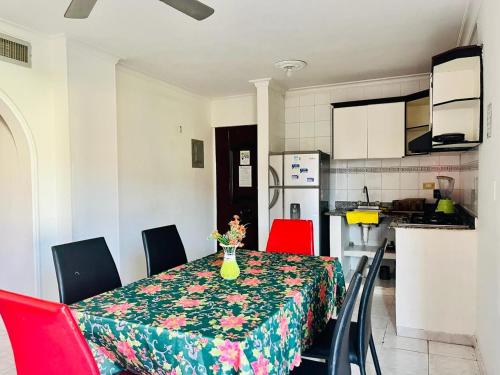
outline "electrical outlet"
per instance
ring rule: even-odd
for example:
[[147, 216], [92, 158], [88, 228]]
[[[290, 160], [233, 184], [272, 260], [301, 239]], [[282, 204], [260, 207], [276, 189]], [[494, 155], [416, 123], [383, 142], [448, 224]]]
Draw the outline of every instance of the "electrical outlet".
[[433, 182], [425, 182], [424, 181], [422, 189], [423, 188], [425, 190], [434, 190], [435, 188], [435, 183]]

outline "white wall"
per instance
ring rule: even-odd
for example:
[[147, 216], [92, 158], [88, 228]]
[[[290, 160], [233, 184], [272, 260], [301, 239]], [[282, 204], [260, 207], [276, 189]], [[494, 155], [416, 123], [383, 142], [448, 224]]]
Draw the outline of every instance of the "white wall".
[[[210, 102], [205, 99], [119, 66], [117, 72], [118, 144], [120, 223], [121, 274], [124, 282], [130, 282], [146, 275], [146, 267], [141, 235], [142, 230], [149, 228], [171, 224], [176, 224], [190, 260], [209, 254], [213, 248], [213, 244], [206, 239], [215, 227], [214, 216], [212, 131], [210, 124]], [[191, 168], [191, 142], [192, 138], [204, 141], [205, 168], [201, 169]], [[182, 125], [182, 133], [178, 130]]]
[[119, 258], [118, 171], [117, 120], [116, 103], [116, 76], [115, 72], [116, 58], [105, 54], [75, 42], [70, 42], [67, 47], [68, 61], [68, 83], [71, 162], [72, 210], [73, 241], [104, 236], [115, 260], [119, 264]]
[[35, 237], [34, 247], [39, 247], [40, 265], [40, 294], [47, 298], [57, 299], [57, 290], [50, 246], [71, 239], [71, 207], [69, 177], [69, 144], [67, 122], [61, 121], [61, 116], [67, 108], [67, 102], [64, 98], [64, 88], [65, 73], [64, 68], [65, 62], [59, 59], [65, 55], [64, 42], [61, 43], [61, 38], [48, 38], [40, 34], [4, 23], [0, 23], [0, 32], [30, 42], [32, 46], [33, 66], [28, 68], [0, 61], [0, 96], [5, 98], [20, 116], [33, 143], [32, 160], [35, 164], [34, 199], [38, 213], [34, 221], [39, 227], [39, 238]]
[[284, 151], [285, 131], [285, 106], [284, 102], [285, 98], [285, 92], [279, 88], [271, 85], [269, 91], [269, 152], [279, 152]]
[[499, 166], [500, 132], [499, 118], [500, 110], [500, 24], [497, 19], [500, 14], [500, 2], [496, 0], [483, 0], [478, 21], [478, 37], [480, 42], [484, 44], [483, 58], [484, 68], [484, 118], [487, 118], [486, 114], [488, 103], [492, 103], [493, 112], [492, 137], [486, 139], [486, 123], [484, 143], [479, 147], [479, 188], [480, 192], [478, 204], [479, 220], [478, 287], [477, 310], [477, 337], [481, 353], [489, 375], [500, 374], [500, 358], [498, 354], [500, 349], [500, 253], [499, 249], [500, 237], [499, 225], [500, 201], [500, 170]]
[[256, 94], [252, 93], [243, 95], [219, 98], [214, 98], [211, 103], [211, 117], [210, 122], [212, 126], [217, 127], [248, 125], [255, 125], [257, 121]]

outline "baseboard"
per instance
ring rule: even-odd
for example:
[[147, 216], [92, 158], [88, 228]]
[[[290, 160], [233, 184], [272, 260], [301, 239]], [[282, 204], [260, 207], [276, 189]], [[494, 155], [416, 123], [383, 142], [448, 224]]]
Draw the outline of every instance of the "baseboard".
[[470, 335], [460, 334], [453, 334], [441, 332], [431, 331], [407, 327], [397, 326], [397, 335], [400, 336], [413, 338], [440, 342], [461, 345], [471, 346], [475, 347], [476, 343], [474, 336]]
[[487, 375], [487, 371], [484, 362], [481, 352], [480, 348], [479, 343], [476, 337], [474, 335], [474, 344], [476, 359], [477, 360], [480, 372], [481, 375]]

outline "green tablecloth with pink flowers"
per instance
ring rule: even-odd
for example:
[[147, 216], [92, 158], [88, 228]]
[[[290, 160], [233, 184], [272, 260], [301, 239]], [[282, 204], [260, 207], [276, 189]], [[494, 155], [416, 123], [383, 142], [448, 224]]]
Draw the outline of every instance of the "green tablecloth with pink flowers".
[[86, 300], [71, 306], [81, 329], [90, 345], [102, 374], [112, 374], [124, 369], [140, 374], [286, 374], [300, 363], [301, 351], [310, 344], [315, 334], [323, 328], [330, 317], [334, 316], [341, 303], [345, 288], [342, 270], [337, 258], [317, 257], [238, 250], [237, 259], [241, 269], [240, 278], [232, 281], [222, 279], [219, 274], [223, 253], [217, 253], [160, 274]]

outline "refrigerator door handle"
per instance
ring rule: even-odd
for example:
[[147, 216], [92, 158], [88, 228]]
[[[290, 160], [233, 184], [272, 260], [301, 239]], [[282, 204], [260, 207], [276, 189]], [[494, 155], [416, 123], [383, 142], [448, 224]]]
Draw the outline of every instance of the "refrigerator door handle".
[[273, 208], [276, 204], [279, 198], [279, 190], [281, 189], [275, 188], [273, 194], [273, 196], [269, 205], [269, 209]]
[[[276, 204], [279, 198], [279, 189], [275, 188], [277, 189], [274, 189], [273, 196], [271, 200], [269, 205], [269, 209], [273, 208]], [[271, 174], [273, 180], [274, 186], [279, 186], [279, 177], [275, 169], [271, 166], [269, 166], [269, 170]]]
[[269, 172], [270, 172], [273, 179], [273, 186], [279, 186], [280, 184], [278, 173], [276, 171], [272, 166], [269, 166]]

